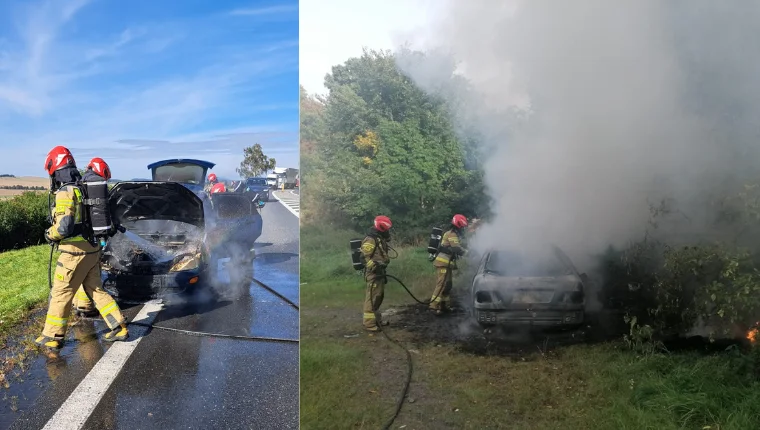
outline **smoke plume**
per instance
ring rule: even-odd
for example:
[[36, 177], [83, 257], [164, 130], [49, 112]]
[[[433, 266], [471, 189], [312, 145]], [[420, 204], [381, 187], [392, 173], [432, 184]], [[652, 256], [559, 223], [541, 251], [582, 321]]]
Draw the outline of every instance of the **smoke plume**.
[[[739, 2], [630, 0], [626, 1], [582, 0], [569, 2], [532, 0], [523, 2], [449, 1], [445, 18], [430, 25], [425, 51], [445, 52], [454, 58], [471, 88], [466, 95], [458, 94], [455, 117], [462, 130], [477, 130], [483, 141], [486, 180], [495, 218], [476, 235], [476, 249], [512, 247], [527, 251], [555, 242], [581, 266], [610, 245], [620, 246], [641, 236], [650, 218], [650, 203], [672, 197], [683, 215], [666, 228], [675, 237], [692, 239], [713, 238], [713, 212], [705, 209], [707, 197], [735, 191], [740, 184], [757, 179], [755, 166], [760, 162], [760, 49], [752, 42], [760, 29], [760, 2]], [[443, 67], [430, 59], [401, 58], [399, 66], [425, 90], [441, 92], [450, 75], [442, 76]]]

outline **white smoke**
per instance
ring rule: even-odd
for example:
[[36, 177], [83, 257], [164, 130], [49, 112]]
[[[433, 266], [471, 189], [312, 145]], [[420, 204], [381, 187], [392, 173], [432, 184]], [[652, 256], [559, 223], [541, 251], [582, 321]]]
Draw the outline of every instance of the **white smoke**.
[[[532, 0], [523, 2], [449, 1], [445, 19], [431, 25], [427, 34], [437, 34], [435, 41], [424, 49], [444, 51], [453, 56], [470, 85], [468, 95], [457, 94], [456, 120], [465, 131], [474, 129], [485, 138], [485, 178], [495, 218], [480, 229], [474, 244], [476, 248], [520, 248], [524, 253], [553, 242], [561, 247], [579, 264], [591, 255], [640, 237], [650, 217], [649, 205], [665, 197], [675, 198], [679, 208], [689, 216], [668, 227], [693, 237], [706, 234], [711, 214], [703, 210], [705, 195], [724, 192], [754, 177], [748, 174], [758, 162], [760, 143], [760, 51], [751, 43], [760, 28], [759, 3], [691, 1], [687, 2], [578, 0], [570, 2]], [[402, 57], [399, 66], [424, 89], [450, 96], [444, 85], [452, 79], [437, 62]]]

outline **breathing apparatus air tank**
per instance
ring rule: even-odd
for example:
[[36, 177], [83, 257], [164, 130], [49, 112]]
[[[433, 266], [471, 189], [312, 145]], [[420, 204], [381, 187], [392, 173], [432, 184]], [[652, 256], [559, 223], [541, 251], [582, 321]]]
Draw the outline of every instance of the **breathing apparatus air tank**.
[[428, 258], [430, 261], [434, 260], [439, 251], [439, 248], [441, 243], [443, 231], [440, 228], [434, 227], [431, 232], [427, 250], [428, 250], [429, 254]]
[[86, 207], [89, 223], [93, 231], [93, 235], [102, 245], [106, 237], [110, 236], [114, 230], [114, 226], [112, 221], [108, 203], [108, 192], [107, 181], [99, 181], [95, 182], [85, 182], [82, 184], [85, 191], [86, 197], [83, 202], [84, 206]]
[[361, 250], [362, 239], [354, 239], [350, 241], [350, 246], [352, 262], [353, 268], [358, 271], [364, 269], [365, 267], [364, 259]]

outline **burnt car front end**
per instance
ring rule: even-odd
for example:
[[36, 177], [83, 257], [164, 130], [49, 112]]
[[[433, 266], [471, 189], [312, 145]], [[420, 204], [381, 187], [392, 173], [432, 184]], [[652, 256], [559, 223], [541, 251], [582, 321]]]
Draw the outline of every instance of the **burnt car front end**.
[[206, 264], [206, 257], [203, 250], [203, 239], [205, 232], [203, 203], [193, 192], [179, 183], [163, 182], [121, 182], [113, 188], [109, 197], [110, 206], [116, 222], [125, 227], [126, 232], [117, 234], [109, 240], [104, 250], [101, 267], [104, 289], [114, 296], [123, 299], [148, 299], [176, 293], [189, 293], [195, 290], [201, 283]]
[[511, 325], [532, 326], [544, 328], [576, 328], [583, 324], [585, 317], [585, 296], [583, 280], [573, 269], [556, 260], [542, 260], [537, 264], [528, 264], [516, 254], [497, 251], [493, 251], [485, 255], [473, 280], [471, 293], [473, 318], [481, 325]]

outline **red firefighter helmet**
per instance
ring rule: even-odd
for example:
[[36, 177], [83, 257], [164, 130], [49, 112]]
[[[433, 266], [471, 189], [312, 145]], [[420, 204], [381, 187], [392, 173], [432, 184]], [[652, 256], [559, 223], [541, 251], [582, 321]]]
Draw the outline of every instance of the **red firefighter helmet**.
[[220, 193], [226, 192], [226, 188], [224, 184], [222, 183], [218, 183], [214, 185], [213, 185], [210, 190], [210, 193]]
[[468, 225], [468, 222], [466, 217], [460, 214], [455, 214], [452, 220], [452, 225], [456, 227], [456, 228], [460, 228], [464, 227]]
[[90, 162], [87, 167], [88, 169], [92, 169], [95, 173], [107, 180], [111, 179], [111, 174], [110, 169], [107, 163], [103, 159], [99, 157], [94, 157]]
[[216, 174], [212, 173], [210, 173], [207, 178], [209, 182], [215, 183], [218, 181], [217, 178]]
[[392, 227], [392, 223], [390, 218], [386, 216], [380, 215], [374, 219], [374, 228], [381, 232], [386, 232]]
[[75, 161], [70, 151], [66, 148], [62, 146], [55, 146], [47, 155], [45, 161], [44, 168], [50, 176], [53, 176], [54, 172], [65, 167], [76, 167]]

